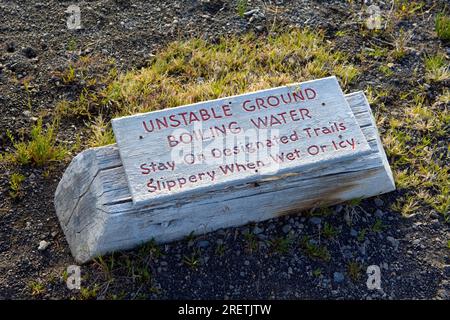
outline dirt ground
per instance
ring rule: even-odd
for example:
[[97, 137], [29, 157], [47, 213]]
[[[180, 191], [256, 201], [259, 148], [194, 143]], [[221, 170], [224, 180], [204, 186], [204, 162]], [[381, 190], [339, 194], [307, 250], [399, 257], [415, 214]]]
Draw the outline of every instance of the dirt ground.
[[[56, 186], [76, 150], [65, 159], [44, 167], [0, 164], [0, 299], [138, 299], [197, 298], [222, 299], [450, 299], [450, 236], [447, 216], [426, 205], [420, 206], [407, 216], [393, 210], [392, 205], [405, 191], [400, 190], [353, 205], [340, 205], [330, 208], [325, 215], [313, 215], [305, 212], [252, 225], [228, 229], [164, 245], [149, 244], [138, 249], [107, 256], [82, 266], [82, 290], [69, 290], [66, 286], [66, 268], [74, 263], [54, 210], [53, 199]], [[297, 27], [323, 30], [327, 39], [339, 50], [347, 52], [363, 72], [351, 86], [349, 92], [371, 88], [380, 91], [388, 88], [390, 93], [371, 103], [376, 115], [384, 105], [388, 112], [402, 108], [400, 94], [424, 83], [423, 57], [438, 51], [450, 56], [450, 46], [438, 38], [434, 30], [434, 17], [444, 9], [445, 1], [416, 1], [423, 4], [418, 10], [413, 7], [398, 11], [399, 16], [389, 32], [371, 35], [360, 31], [366, 8], [360, 1], [258, 1], [248, 1], [242, 16], [236, 11], [240, 2], [216, 0], [155, 1], [102, 0], [77, 2], [81, 10], [81, 30], [69, 30], [66, 25], [68, 7], [74, 1], [20, 1], [0, 0], [0, 153], [10, 152], [13, 148], [8, 131], [17, 139], [29, 137], [29, 130], [40, 115], [50, 122], [58, 101], [77, 99], [86, 83], [64, 84], [58, 75], [73, 61], [83, 56], [91, 57], [90, 73], [101, 75], [109, 72], [105, 65], [112, 62], [119, 72], [145, 67], [157, 52], [171, 41], [199, 37], [213, 42], [223, 35], [240, 35], [251, 31], [265, 38], [277, 25], [277, 30]], [[317, 259], [301, 249], [300, 238], [317, 236], [318, 226], [332, 225], [338, 232], [327, 244], [328, 259]], [[88, 120], [82, 117], [61, 119], [57, 140], [70, 146], [76, 144], [76, 134], [81, 138], [80, 150], [86, 146]], [[371, 54], [364, 59], [361, 54], [374, 46], [393, 50], [401, 29], [410, 31], [405, 55], [390, 64], [391, 72], [379, 72], [389, 61]], [[371, 265], [381, 266], [382, 290], [368, 290], [366, 268]], [[18, 171], [26, 177], [21, 197], [14, 199], [10, 196], [10, 175]], [[428, 100], [436, 99], [449, 84], [448, 80], [426, 86]], [[448, 167], [448, 123], [446, 123], [447, 141], [443, 137], [436, 143], [442, 152], [441, 167]], [[391, 0], [378, 3], [384, 15], [394, 14]], [[49, 244], [45, 250], [37, 250], [42, 239]], [[380, 132], [382, 136], [389, 128], [382, 125]], [[258, 8], [258, 13], [247, 13]]]

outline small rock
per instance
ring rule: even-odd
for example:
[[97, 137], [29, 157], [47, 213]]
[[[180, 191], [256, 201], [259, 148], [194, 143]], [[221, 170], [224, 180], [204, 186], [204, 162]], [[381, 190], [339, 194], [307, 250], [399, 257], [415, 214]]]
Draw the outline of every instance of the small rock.
[[244, 265], [249, 266], [250, 264], [251, 263], [247, 260], [245, 260], [244, 263]]
[[344, 277], [343, 273], [339, 272], [334, 272], [333, 277], [334, 282], [336, 283], [340, 283], [344, 281]]
[[50, 244], [50, 243], [44, 240], [40, 241], [38, 249], [39, 251], [43, 251], [47, 249], [47, 248]]
[[384, 215], [385, 213], [379, 209], [377, 209], [374, 214], [375, 216], [376, 217], [381, 219]]
[[255, 226], [253, 229], [253, 234], [257, 235], [263, 232], [264, 231], [263, 229], [258, 227], [259, 226]]
[[353, 237], [357, 237], [358, 236], [358, 232], [354, 229], [351, 229], [350, 231], [350, 235]]
[[444, 265], [443, 269], [444, 275], [448, 278], [450, 278], [450, 265]]
[[203, 241], [199, 241], [197, 244], [197, 247], [200, 248], [205, 248], [209, 247], [210, 244], [209, 241], [205, 240], [201, 240]]
[[315, 225], [319, 225], [321, 222], [321, 218], [317, 217], [313, 217], [309, 219], [309, 222]]
[[259, 9], [253, 9], [244, 13], [244, 16], [252, 16], [254, 14], [259, 12]]
[[287, 234], [292, 228], [290, 225], [286, 224], [287, 225], [284, 225], [282, 229], [283, 233]]

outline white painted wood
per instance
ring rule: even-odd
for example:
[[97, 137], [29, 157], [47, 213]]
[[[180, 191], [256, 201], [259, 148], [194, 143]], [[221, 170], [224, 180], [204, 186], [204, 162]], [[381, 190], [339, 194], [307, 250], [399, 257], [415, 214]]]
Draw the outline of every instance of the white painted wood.
[[332, 164], [320, 163], [314, 166], [305, 167], [301, 172], [286, 172], [278, 175], [262, 177], [256, 183], [243, 183], [231, 184], [224, 188], [197, 193], [193, 195], [186, 193], [180, 194], [176, 200], [159, 199], [147, 205], [137, 206], [133, 204], [117, 146], [113, 145], [85, 150], [74, 158], [61, 179], [55, 194], [55, 206], [57, 215], [75, 260], [80, 263], [109, 252], [132, 248], [153, 238], [160, 243], [176, 240], [191, 234], [201, 234], [220, 229], [268, 219], [314, 207], [330, 205], [356, 198], [365, 198], [395, 190], [395, 186], [390, 168], [386, 158], [368, 102], [362, 92], [345, 95], [371, 151], [353, 159], [339, 159]]
[[[161, 201], [176, 200], [186, 196], [217, 191], [229, 187], [255, 182], [270, 176], [304, 171], [309, 167], [360, 157], [371, 150], [370, 149], [335, 76], [281, 87], [179, 107], [114, 119], [112, 123], [119, 151], [134, 204], [140, 206]], [[212, 130], [218, 137], [186, 144], [178, 143], [182, 137], [200, 136], [200, 132], [207, 137], [211, 137], [211, 128], [218, 127], [226, 131], [225, 135]], [[247, 152], [246, 145], [251, 142], [253, 147], [260, 143], [266, 143], [269, 138], [275, 145], [270, 149], [260, 147], [257, 152]], [[233, 147], [240, 147], [237, 154], [225, 156], [222, 150], [234, 151]], [[277, 138], [285, 136], [287, 143], [279, 143]], [[194, 159], [191, 155], [202, 158], [194, 163], [186, 163]], [[262, 125], [273, 121], [273, 126]], [[162, 128], [157, 127], [163, 121]], [[233, 168], [233, 173], [227, 170]], [[180, 153], [189, 157], [184, 158]]]

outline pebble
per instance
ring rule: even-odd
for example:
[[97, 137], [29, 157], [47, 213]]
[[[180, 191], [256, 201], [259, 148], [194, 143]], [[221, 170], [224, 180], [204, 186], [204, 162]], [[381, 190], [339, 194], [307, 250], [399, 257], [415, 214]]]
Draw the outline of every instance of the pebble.
[[357, 237], [358, 236], [358, 232], [354, 229], [351, 229], [350, 231], [350, 235], [353, 237]]
[[336, 283], [340, 283], [344, 281], [344, 277], [343, 273], [339, 272], [334, 272], [333, 277], [334, 282]]
[[399, 241], [391, 236], [389, 236], [385, 239], [388, 241], [389, 241], [394, 248], [396, 250], [397, 250], [399, 245]]
[[201, 240], [203, 241], [199, 241], [197, 244], [197, 247], [200, 248], [205, 248], [209, 247], [210, 244], [209, 241], [205, 240]]
[[313, 217], [309, 219], [309, 222], [315, 225], [319, 225], [321, 222], [321, 218], [317, 217]]
[[47, 248], [50, 244], [50, 243], [44, 240], [40, 241], [38, 249], [39, 251], [43, 251], [47, 249]]
[[374, 201], [375, 205], [379, 207], [383, 206], [384, 202], [380, 199], [379, 198], [375, 198]]
[[253, 14], [258, 12], [260, 10], [258, 9], [253, 9], [244, 13], [244, 16], [249, 16], [253, 15]]
[[385, 213], [379, 209], [377, 209], [374, 214], [376, 216], [374, 217], [381, 218], [383, 217]]
[[292, 228], [290, 225], [286, 224], [287, 225], [284, 225], [282, 229], [283, 233], [287, 234]]
[[253, 234], [257, 235], [263, 232], [264, 231], [263, 229], [258, 227], [259, 226], [255, 226], [253, 229]]

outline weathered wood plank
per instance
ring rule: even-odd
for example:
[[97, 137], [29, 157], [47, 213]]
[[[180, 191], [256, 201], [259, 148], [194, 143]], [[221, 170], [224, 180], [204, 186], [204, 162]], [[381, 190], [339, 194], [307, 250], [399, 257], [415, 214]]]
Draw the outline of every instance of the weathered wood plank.
[[[335, 76], [265, 90], [136, 115], [113, 119], [112, 124], [134, 205], [143, 205], [159, 201], [175, 200], [190, 195], [218, 190], [235, 185], [255, 182], [266, 176], [288, 172], [298, 172], [313, 166], [359, 157], [371, 150], [341, 89]], [[290, 153], [296, 160], [287, 160], [283, 157]], [[244, 146], [253, 145], [253, 151], [248, 151]], [[274, 145], [265, 147], [267, 139]], [[236, 170], [236, 164], [240, 164], [244, 169]], [[281, 137], [287, 138], [284, 143], [279, 142]], [[248, 162], [252, 168], [246, 169]], [[259, 166], [254, 170], [255, 162]], [[226, 155], [224, 149], [231, 153]], [[228, 171], [231, 166], [234, 172]], [[260, 147], [254, 148], [259, 143]]]
[[222, 189], [191, 195], [187, 194], [172, 201], [154, 201], [143, 206], [135, 206], [132, 201], [118, 149], [115, 145], [85, 150], [74, 158], [61, 179], [55, 194], [55, 208], [73, 255], [78, 262], [82, 263], [107, 252], [131, 248], [152, 238], [159, 242], [165, 242], [179, 239], [191, 233], [200, 234], [223, 228], [240, 225], [253, 221], [260, 221], [314, 207], [334, 204], [355, 198], [369, 197], [394, 190], [395, 186], [369, 105], [363, 93], [359, 92], [345, 96], [370, 147], [371, 152], [353, 159], [345, 159], [331, 165], [326, 164], [309, 167], [303, 170], [285, 173], [270, 177], [261, 178], [257, 183], [244, 183], [228, 186]]

